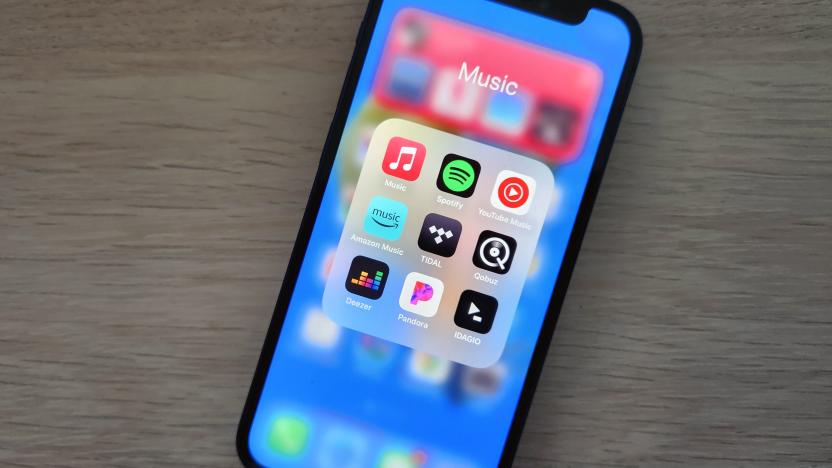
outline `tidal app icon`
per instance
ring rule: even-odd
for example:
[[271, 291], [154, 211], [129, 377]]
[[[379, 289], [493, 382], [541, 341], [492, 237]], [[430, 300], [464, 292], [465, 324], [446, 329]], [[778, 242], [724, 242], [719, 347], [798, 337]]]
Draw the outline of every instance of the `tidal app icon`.
[[411, 272], [407, 276], [404, 283], [399, 300], [400, 307], [406, 311], [427, 317], [433, 317], [437, 313], [439, 305], [444, 289], [444, 285], [439, 279], [415, 272]]
[[418, 240], [418, 246], [423, 250], [444, 257], [449, 257], [454, 254], [461, 236], [462, 226], [460, 222], [454, 219], [437, 214], [432, 213], [427, 215], [423, 223]]
[[401, 236], [407, 215], [408, 209], [406, 205], [397, 201], [376, 195], [371, 201], [368, 207], [364, 222], [364, 230], [370, 234], [388, 240], [396, 240]]
[[497, 311], [498, 303], [495, 298], [472, 290], [465, 290], [461, 295], [454, 318], [455, 324], [460, 327], [481, 334], [486, 334], [491, 330]]
[[454, 154], [449, 154], [444, 157], [437, 181], [437, 187], [442, 191], [465, 198], [470, 197], [474, 192], [481, 167], [477, 161]]
[[382, 295], [387, 278], [389, 275], [389, 268], [387, 264], [364, 256], [356, 256], [352, 262], [346, 280], [345, 286], [348, 292], [370, 299], [378, 299]]

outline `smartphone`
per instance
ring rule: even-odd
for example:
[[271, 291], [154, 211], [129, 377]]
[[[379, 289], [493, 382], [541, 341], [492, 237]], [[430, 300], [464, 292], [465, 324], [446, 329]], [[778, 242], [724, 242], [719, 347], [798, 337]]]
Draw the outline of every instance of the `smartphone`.
[[518, 442], [637, 65], [642, 39], [636, 19], [622, 7], [607, 1], [487, 0], [372, 0], [368, 6], [348, 72], [238, 429], [237, 450], [245, 466], [282, 467], [474, 468], [511, 465]]

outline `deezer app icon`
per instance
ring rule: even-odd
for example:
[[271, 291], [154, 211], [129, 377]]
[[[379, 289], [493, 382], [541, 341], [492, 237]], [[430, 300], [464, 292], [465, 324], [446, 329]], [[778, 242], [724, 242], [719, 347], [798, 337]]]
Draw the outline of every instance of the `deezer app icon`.
[[389, 268], [387, 264], [364, 256], [356, 256], [352, 262], [346, 279], [345, 286], [349, 292], [374, 300], [380, 298], [383, 293], [385, 284], [389, 275]]

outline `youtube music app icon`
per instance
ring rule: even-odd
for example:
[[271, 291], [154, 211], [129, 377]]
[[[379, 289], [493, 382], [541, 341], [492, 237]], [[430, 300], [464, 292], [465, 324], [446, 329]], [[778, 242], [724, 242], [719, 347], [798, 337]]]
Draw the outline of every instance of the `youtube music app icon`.
[[493, 190], [491, 196], [491, 204], [496, 208], [518, 215], [523, 215], [527, 214], [531, 206], [534, 195], [536, 184], [535, 180], [531, 177], [508, 170], [504, 170], [499, 173]]

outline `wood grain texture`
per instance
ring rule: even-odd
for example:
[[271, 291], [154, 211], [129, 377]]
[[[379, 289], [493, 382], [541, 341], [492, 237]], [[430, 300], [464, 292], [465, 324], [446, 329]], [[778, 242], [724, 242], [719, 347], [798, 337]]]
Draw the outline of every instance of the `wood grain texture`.
[[[236, 466], [234, 432], [365, 4], [358, 0], [251, 0], [246, 2], [159, 0], [4, 0], [0, 24], [0, 465], [15, 467]], [[646, 36], [642, 63], [521, 445], [517, 466], [831, 466], [832, 460], [832, 5], [826, 0], [744, 2], [633, 0], [626, 3], [641, 21]]]

